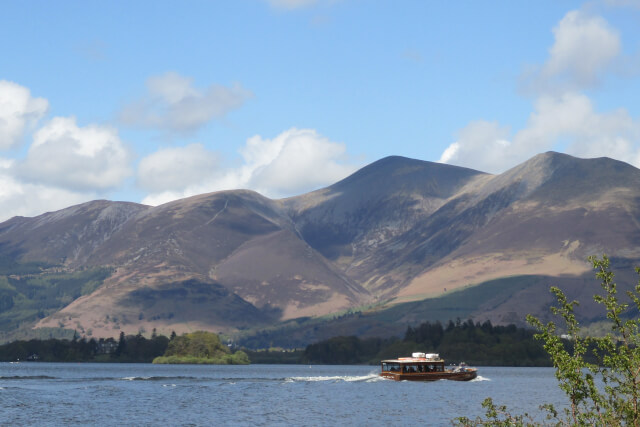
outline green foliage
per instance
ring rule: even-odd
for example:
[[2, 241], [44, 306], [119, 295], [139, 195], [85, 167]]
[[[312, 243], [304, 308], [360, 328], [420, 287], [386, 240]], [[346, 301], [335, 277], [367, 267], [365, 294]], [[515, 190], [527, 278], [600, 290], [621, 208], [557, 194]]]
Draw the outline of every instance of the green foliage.
[[219, 337], [213, 333], [202, 331], [196, 331], [196, 332], [185, 334], [178, 336], [171, 340], [164, 356], [189, 356], [199, 358], [210, 358], [228, 354], [229, 350], [221, 343]]
[[245, 365], [250, 363], [247, 354], [241, 351], [237, 351], [235, 354], [228, 354], [218, 357], [206, 357], [184, 356], [164, 356], [156, 357], [153, 361], [154, 364], [205, 364], [228, 365]]
[[[94, 291], [111, 274], [111, 270], [107, 268], [99, 268], [70, 272], [51, 271], [42, 269], [43, 265], [34, 263], [22, 264], [0, 260], [0, 331], [0, 343], [8, 338], [8, 333], [24, 325], [32, 325], [39, 320], [57, 311], [81, 296]], [[5, 270], [1, 268], [4, 264]]]
[[4, 255], [5, 256], [0, 256], [0, 275], [16, 275], [35, 274], [39, 274], [42, 270], [52, 266], [53, 265], [43, 262], [18, 262], [12, 257]]
[[[620, 302], [609, 258], [605, 255], [601, 258], [589, 257], [605, 294], [594, 296], [594, 300], [604, 307], [609, 324], [609, 333], [602, 338], [583, 336], [573, 311], [578, 301], [569, 301], [560, 289], [554, 287], [550, 289], [559, 304], [551, 308], [552, 313], [561, 318], [565, 329], [570, 338], [570, 345], [566, 345], [558, 334], [555, 322], [544, 323], [532, 316], [528, 316], [528, 320], [538, 331], [536, 337], [544, 342], [544, 349], [549, 354], [554, 365], [559, 386], [565, 393], [568, 399], [568, 406], [559, 412], [551, 403], [540, 407], [547, 412], [547, 420], [557, 425], [568, 425], [572, 426], [593, 425], [617, 426], [622, 425], [640, 426], [640, 319], [627, 314], [640, 311], [640, 280], [633, 291], [628, 291], [627, 295], [632, 304]], [[503, 405], [498, 412], [504, 415], [506, 424], [496, 424], [496, 407], [489, 398], [483, 405], [487, 410], [486, 417], [473, 420], [462, 418], [455, 420], [460, 425], [525, 425], [517, 422], [507, 421], [524, 419], [510, 414]], [[596, 379], [601, 379], [603, 386], [596, 385]], [[589, 362], [589, 356], [595, 358], [595, 362]], [[640, 267], [635, 270], [640, 276]]]
[[164, 355], [153, 360], [153, 363], [168, 364], [250, 364], [247, 354], [241, 351], [231, 354], [230, 350], [220, 342], [219, 336], [211, 332], [201, 331], [175, 336], [170, 341]]
[[499, 406], [494, 404], [492, 398], [488, 398], [483, 401], [482, 406], [486, 411], [484, 420], [482, 417], [472, 420], [466, 417], [461, 417], [456, 420], [458, 425], [467, 426], [481, 426], [504, 427], [531, 427], [536, 425], [528, 414], [520, 415], [514, 415], [510, 414], [504, 405]]

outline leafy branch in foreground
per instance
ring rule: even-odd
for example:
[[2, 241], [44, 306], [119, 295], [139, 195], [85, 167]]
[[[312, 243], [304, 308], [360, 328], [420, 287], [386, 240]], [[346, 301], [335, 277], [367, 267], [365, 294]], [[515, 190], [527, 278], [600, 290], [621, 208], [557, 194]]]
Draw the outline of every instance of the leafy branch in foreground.
[[[561, 317], [570, 340], [568, 346], [559, 335], [554, 321], [544, 324], [534, 316], [527, 316], [527, 321], [538, 331], [536, 338], [542, 340], [556, 370], [555, 375], [561, 388], [568, 397], [568, 405], [561, 413], [551, 404], [542, 405], [541, 409], [546, 410], [546, 420], [555, 425], [579, 426], [584, 425], [604, 425], [611, 426], [628, 425], [639, 426], [640, 422], [640, 318], [623, 319], [623, 314], [629, 310], [630, 304], [619, 301], [609, 258], [605, 255], [601, 258], [589, 257], [605, 295], [595, 295], [594, 300], [605, 308], [611, 331], [603, 338], [581, 337], [579, 324], [573, 311], [578, 301], [569, 301], [560, 289], [552, 287], [551, 292], [555, 295], [558, 305], [551, 308], [552, 313]], [[496, 406], [490, 397], [481, 404], [486, 409], [485, 416], [472, 420], [466, 417], [457, 418], [453, 423], [460, 426], [533, 426], [530, 415], [512, 415], [505, 406]], [[634, 290], [626, 292], [636, 311], [640, 310], [640, 280]], [[592, 352], [597, 363], [589, 363], [584, 357]], [[596, 384], [596, 378], [604, 384], [600, 387]], [[640, 268], [636, 268], [636, 273], [640, 274]]]

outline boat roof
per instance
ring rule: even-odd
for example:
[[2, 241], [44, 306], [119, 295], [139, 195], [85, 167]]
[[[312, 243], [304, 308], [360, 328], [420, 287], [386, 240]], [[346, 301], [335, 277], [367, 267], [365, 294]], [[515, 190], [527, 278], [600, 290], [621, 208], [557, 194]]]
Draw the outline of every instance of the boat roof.
[[405, 363], [418, 363], [420, 362], [425, 363], [444, 362], [444, 360], [440, 358], [412, 357], [400, 357], [402, 358], [383, 360], [380, 362], [385, 363], [396, 363], [400, 364]]

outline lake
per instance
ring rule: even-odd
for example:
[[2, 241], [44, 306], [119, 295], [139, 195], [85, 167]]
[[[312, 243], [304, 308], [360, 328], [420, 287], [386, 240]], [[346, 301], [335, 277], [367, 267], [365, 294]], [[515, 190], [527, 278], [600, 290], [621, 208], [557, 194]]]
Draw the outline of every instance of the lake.
[[473, 417], [482, 413], [481, 402], [487, 397], [493, 397], [496, 403], [506, 404], [516, 412], [538, 412], [537, 407], [543, 403], [561, 403], [566, 400], [556, 384], [553, 368], [519, 368], [479, 367], [479, 378], [470, 382], [440, 381], [428, 383], [402, 382], [381, 379], [377, 375], [379, 368], [372, 366], [264, 365], [233, 366], [187, 365], [40, 363], [0, 363], [0, 425], [229, 425], [263, 426], [280, 425], [450, 425], [450, 420], [458, 415]]

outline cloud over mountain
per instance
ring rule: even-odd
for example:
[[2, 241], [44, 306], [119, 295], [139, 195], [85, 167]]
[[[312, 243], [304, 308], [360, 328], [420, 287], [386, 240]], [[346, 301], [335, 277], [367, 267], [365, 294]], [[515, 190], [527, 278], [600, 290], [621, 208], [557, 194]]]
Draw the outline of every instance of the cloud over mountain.
[[586, 95], [575, 93], [567, 93], [560, 96], [543, 96], [538, 98], [524, 128], [512, 135], [506, 127], [494, 122], [479, 120], [470, 123], [459, 132], [457, 141], [449, 146], [443, 153], [439, 161], [468, 167], [473, 166], [481, 170], [491, 172], [501, 172], [518, 163], [542, 151], [551, 150], [558, 141], [563, 140], [567, 144], [565, 152], [582, 157], [593, 157], [606, 156], [626, 161], [636, 166], [640, 166], [640, 122], [631, 117], [624, 108], [608, 112], [597, 112], [592, 102]]
[[270, 139], [257, 135], [249, 138], [240, 152], [243, 162], [234, 166], [226, 166], [215, 152], [207, 149], [202, 144], [193, 144], [182, 147], [162, 149], [142, 159], [138, 169], [137, 181], [142, 188], [150, 192], [142, 203], [155, 205], [184, 197], [207, 192], [241, 188], [254, 190], [271, 197], [285, 197], [318, 188], [341, 179], [356, 170], [357, 164], [348, 158], [344, 144], [333, 142], [312, 129], [301, 129], [291, 128]]
[[214, 174], [218, 166], [218, 158], [216, 154], [206, 148], [201, 144], [196, 143], [181, 147], [173, 147], [161, 149], [143, 158], [139, 164], [137, 174], [137, 182], [140, 187], [150, 192], [179, 191], [193, 185], [197, 185]]
[[0, 84], [0, 149], [11, 149], [30, 139], [29, 147], [24, 154], [11, 157], [0, 157], [0, 219], [4, 220], [14, 216], [29, 216], [94, 199], [121, 185], [131, 173], [132, 154], [119, 136], [116, 128], [94, 124], [79, 126], [74, 117], [56, 117], [36, 127], [49, 109], [49, 100], [32, 97], [29, 89], [16, 83], [2, 80]]
[[73, 191], [98, 191], [117, 187], [131, 174], [130, 163], [131, 155], [119, 137], [116, 129], [107, 126], [93, 125], [82, 127], [77, 125], [75, 118], [55, 117], [36, 132], [26, 158], [16, 164], [17, 175], [30, 182], [56, 186]]
[[500, 173], [540, 152], [559, 149], [573, 155], [587, 157], [607, 156], [640, 166], [640, 119], [632, 117], [627, 110], [621, 108], [611, 111], [599, 112], [594, 103], [582, 90], [596, 87], [615, 62], [621, 57], [621, 41], [617, 31], [602, 18], [576, 9], [567, 13], [553, 29], [554, 42], [550, 49], [548, 59], [539, 67], [523, 76], [534, 95], [533, 109], [524, 127], [514, 132], [496, 121], [474, 120], [458, 131], [458, 139], [443, 151], [440, 162], [476, 168], [487, 172]]
[[97, 194], [90, 192], [74, 192], [45, 184], [41, 184], [25, 182], [16, 177], [14, 171], [14, 160], [0, 158], [0, 221], [8, 219], [14, 216], [32, 216], [47, 211], [58, 210], [70, 205], [79, 203], [97, 198]]

